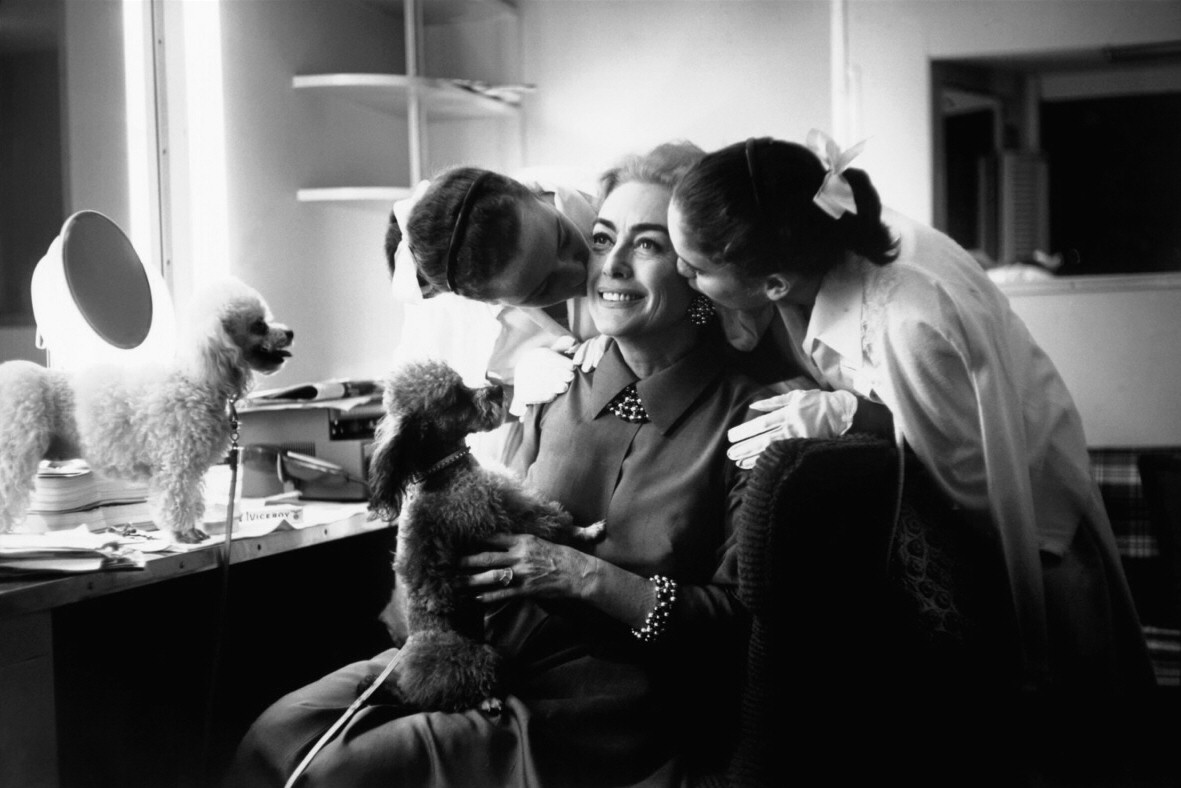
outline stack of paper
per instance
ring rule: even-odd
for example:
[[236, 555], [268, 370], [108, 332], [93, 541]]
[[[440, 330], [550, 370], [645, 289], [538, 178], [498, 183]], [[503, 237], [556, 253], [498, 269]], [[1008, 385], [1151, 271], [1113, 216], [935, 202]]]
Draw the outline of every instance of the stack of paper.
[[66, 462], [42, 462], [36, 478], [26, 520], [19, 530], [28, 533], [41, 533], [84, 526], [96, 531], [111, 527], [148, 524], [152, 521], [148, 498], [147, 482], [126, 481], [96, 473], [82, 460], [71, 460]]
[[112, 571], [144, 569], [146, 559], [136, 545], [127, 543], [115, 535], [91, 533], [86, 527], [50, 534], [0, 534], [0, 577], [52, 574], [68, 574], [99, 571]]

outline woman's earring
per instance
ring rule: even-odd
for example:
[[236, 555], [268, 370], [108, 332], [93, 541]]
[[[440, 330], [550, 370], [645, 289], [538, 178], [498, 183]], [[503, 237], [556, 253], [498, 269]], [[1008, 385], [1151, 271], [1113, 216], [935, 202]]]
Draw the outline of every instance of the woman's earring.
[[706, 325], [713, 319], [716, 314], [713, 303], [708, 297], [702, 294], [696, 294], [689, 305], [688, 314], [690, 321], [693, 325], [701, 327]]

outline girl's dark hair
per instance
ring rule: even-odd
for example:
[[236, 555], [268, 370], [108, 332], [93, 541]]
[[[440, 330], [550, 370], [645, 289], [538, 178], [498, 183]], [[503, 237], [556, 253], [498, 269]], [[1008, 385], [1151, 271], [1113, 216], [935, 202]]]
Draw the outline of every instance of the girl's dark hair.
[[730, 145], [705, 156], [676, 186], [673, 199], [681, 213], [687, 238], [715, 263], [736, 265], [743, 274], [754, 276], [783, 271], [820, 275], [843, 261], [846, 251], [852, 251], [881, 266], [897, 258], [897, 242], [881, 219], [882, 203], [867, 174], [852, 167], [842, 173], [853, 191], [857, 214], [847, 213], [835, 220], [812, 201], [827, 172], [819, 158], [804, 146], [768, 137]]
[[[384, 244], [387, 263], [391, 276], [395, 267], [395, 251], [405, 232], [411, 250], [418, 264], [418, 277], [425, 298], [449, 291], [448, 273], [458, 294], [479, 300], [489, 284], [505, 267], [517, 248], [520, 231], [519, 203], [524, 199], [537, 199], [537, 195], [522, 183], [501, 174], [471, 167], [457, 167], [445, 171], [435, 178], [421, 199], [415, 206], [406, 228], [401, 228], [391, 211]], [[457, 238], [452, 270], [448, 272], [450, 246], [461, 205], [472, 185], [482, 173], [487, 173], [473, 194], [462, 234]]]

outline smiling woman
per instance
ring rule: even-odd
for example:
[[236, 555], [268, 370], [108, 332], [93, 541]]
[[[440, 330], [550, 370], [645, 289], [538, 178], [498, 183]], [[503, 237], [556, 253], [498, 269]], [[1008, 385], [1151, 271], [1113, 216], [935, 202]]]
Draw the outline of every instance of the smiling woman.
[[[300, 785], [617, 785], [674, 786], [723, 770], [734, 739], [746, 619], [736, 595], [737, 569], [735, 522], [747, 475], [725, 457], [727, 428], [738, 422], [762, 388], [726, 364], [725, 340], [715, 321], [705, 324], [693, 318], [691, 290], [680, 276], [664, 224], [673, 183], [680, 172], [638, 157], [609, 175], [593, 234], [587, 298], [598, 328], [615, 342], [594, 371], [577, 371], [567, 393], [525, 414], [525, 437], [513, 464], [539, 492], [567, 508], [577, 525], [606, 521], [602, 539], [576, 548], [529, 536], [500, 536], [459, 562], [472, 571], [458, 580], [487, 605], [486, 638], [513, 664], [501, 712], [420, 713], [389, 698], [367, 704], [349, 720], [347, 732], [325, 743], [300, 777]], [[255, 723], [242, 745], [229, 785], [280, 785], [312, 744], [356, 699], [360, 682], [391, 665], [396, 649], [340, 670], [278, 701]], [[691, 162], [701, 153], [692, 147], [682, 151]]]
[[636, 182], [621, 185], [604, 201], [592, 234], [593, 258], [590, 266], [588, 292], [592, 317], [602, 334], [614, 337], [637, 374], [651, 368], [658, 358], [677, 357], [697, 340], [685, 327], [692, 291], [676, 271], [676, 255], [668, 236], [667, 219], [670, 191], [662, 185]]

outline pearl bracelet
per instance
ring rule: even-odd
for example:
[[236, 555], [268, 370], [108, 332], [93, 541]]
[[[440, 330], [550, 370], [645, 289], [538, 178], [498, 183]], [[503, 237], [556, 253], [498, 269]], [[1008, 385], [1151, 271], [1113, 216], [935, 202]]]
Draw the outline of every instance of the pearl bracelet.
[[667, 628], [670, 618], [670, 612], [676, 597], [677, 586], [675, 581], [663, 575], [655, 575], [651, 578], [656, 594], [656, 601], [654, 606], [647, 616], [643, 625], [637, 629], [633, 628], [632, 633], [640, 642], [651, 643], [658, 639]]

